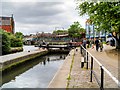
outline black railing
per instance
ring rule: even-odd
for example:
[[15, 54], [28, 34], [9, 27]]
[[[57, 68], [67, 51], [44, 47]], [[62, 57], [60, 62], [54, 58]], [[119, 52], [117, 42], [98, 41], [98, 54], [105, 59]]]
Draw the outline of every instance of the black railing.
[[[84, 58], [84, 63], [87, 63], [86, 65], [86, 69], [88, 69], [88, 62], [90, 56], [91, 60], [90, 58], [91, 62], [90, 66], [91, 64], [90, 69], [90, 82], [92, 82], [93, 78], [93, 74], [97, 82], [100, 87], [100, 90], [104, 90], [104, 72], [106, 72], [118, 86], [119, 88], [120, 86], [120, 82], [107, 70], [95, 57], [91, 55], [92, 54], [88, 52], [90, 51], [87, 51], [81, 44], [80, 48], [80, 52], [81, 54]], [[101, 78], [100, 81], [94, 71], [93, 64], [95, 60], [99, 65], [100, 69], [100, 75], [101, 73], [100, 78]], [[88, 55], [89, 55], [89, 56], [88, 57]], [[84, 65], [83, 64], [83, 66], [84, 66]]]

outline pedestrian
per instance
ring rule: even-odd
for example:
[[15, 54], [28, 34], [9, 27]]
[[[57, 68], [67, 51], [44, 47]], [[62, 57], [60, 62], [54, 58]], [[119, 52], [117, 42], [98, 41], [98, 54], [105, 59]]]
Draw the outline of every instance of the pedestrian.
[[113, 44], [113, 40], [112, 39], [108, 42], [110, 42], [110, 46], [114, 45]]
[[113, 46], [115, 46], [115, 40], [113, 38]]
[[92, 37], [90, 40], [90, 48], [94, 48], [94, 39]]
[[82, 42], [83, 47], [86, 49], [86, 41], [87, 43], [86, 38], [84, 38], [84, 40]]
[[99, 41], [100, 52], [102, 52], [103, 48], [103, 42], [101, 38]]
[[110, 40], [112, 48], [114, 45], [115, 47], [115, 40], [113, 38]]
[[90, 46], [90, 42], [88, 38], [86, 41], [86, 45], [88, 49]]
[[99, 42], [98, 38], [96, 38], [95, 43], [96, 47], [96, 51], [98, 51], [99, 47]]

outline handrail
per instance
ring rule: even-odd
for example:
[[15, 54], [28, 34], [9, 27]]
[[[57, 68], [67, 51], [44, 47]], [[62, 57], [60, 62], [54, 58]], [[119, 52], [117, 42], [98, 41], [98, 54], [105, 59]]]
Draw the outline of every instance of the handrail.
[[87, 51], [92, 58], [93, 56], [93, 59], [100, 65], [98, 66], [102, 66], [101, 67], [112, 79], [118, 86], [119, 87], [120, 87], [120, 83], [118, 79], [111, 74], [110, 71], [105, 68], [93, 55], [87, 50], [81, 45], [81, 47], [85, 50], [86, 50], [86, 53]]

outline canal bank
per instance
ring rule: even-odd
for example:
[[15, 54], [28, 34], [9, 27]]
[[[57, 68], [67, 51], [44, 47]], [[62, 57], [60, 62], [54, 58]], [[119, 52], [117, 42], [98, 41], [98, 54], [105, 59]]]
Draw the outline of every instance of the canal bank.
[[12, 68], [18, 65], [19, 65], [19, 64], [24, 62], [35, 58], [46, 54], [48, 53], [48, 51], [44, 49], [45, 50], [40, 49], [42, 50], [30, 51], [26, 51], [13, 54], [5, 55], [0, 57], [0, 71], [4, 71], [8, 69]]
[[4, 73], [2, 73], [2, 81], [1, 85], [2, 84], [1, 88], [6, 90], [8, 88], [17, 88], [15, 89], [22, 88], [47, 88], [47, 87], [49, 83], [53, 77], [54, 75], [62, 64], [63, 64], [64, 60], [67, 55], [68, 54], [46, 54], [48, 55], [41, 56], [34, 59], [30, 60], [29, 61], [22, 64], [21, 64], [13, 69], [10, 70]]

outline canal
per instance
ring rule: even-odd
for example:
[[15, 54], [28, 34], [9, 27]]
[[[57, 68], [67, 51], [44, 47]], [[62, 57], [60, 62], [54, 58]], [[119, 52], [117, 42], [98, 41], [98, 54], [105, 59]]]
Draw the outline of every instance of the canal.
[[36, 58], [37, 59], [32, 60], [20, 65], [17, 67], [9, 71], [2, 73], [2, 84], [1, 88], [47, 88], [48, 85], [54, 76], [57, 71], [63, 63], [65, 58], [68, 55], [66, 54], [53, 54], [55, 55], [50, 54], [45, 56], [44, 56]]

